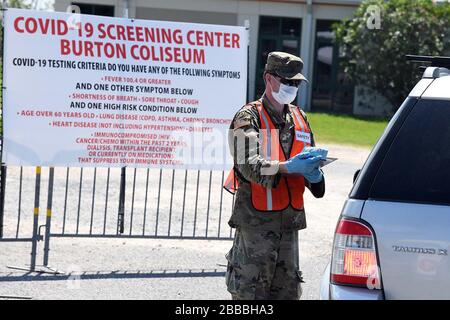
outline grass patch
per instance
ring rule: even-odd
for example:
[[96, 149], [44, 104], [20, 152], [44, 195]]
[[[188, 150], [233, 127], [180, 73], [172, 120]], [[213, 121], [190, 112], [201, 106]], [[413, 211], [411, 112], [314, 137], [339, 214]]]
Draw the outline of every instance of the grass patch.
[[383, 132], [388, 123], [388, 119], [358, 117], [349, 115], [345, 115], [321, 113], [309, 112], [307, 115], [315, 137], [316, 142], [321, 143], [330, 143], [343, 144], [367, 147], [372, 147], [376, 142]]

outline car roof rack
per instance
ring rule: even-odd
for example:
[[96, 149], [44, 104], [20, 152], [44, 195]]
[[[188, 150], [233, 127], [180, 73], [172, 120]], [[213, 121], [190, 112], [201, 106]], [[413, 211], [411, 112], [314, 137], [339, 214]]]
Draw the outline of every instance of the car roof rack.
[[423, 66], [419, 66], [419, 70], [420, 69], [424, 71], [422, 78], [434, 79], [446, 76], [450, 76], [450, 57], [436, 56], [430, 56], [410, 55], [406, 55], [406, 60], [414, 62], [424, 62], [428, 65]]
[[431, 56], [411, 55], [406, 55], [406, 59], [407, 61], [418, 62], [425, 62], [430, 63], [426, 66], [436, 67], [439, 67], [450, 68], [450, 57], [440, 56]]

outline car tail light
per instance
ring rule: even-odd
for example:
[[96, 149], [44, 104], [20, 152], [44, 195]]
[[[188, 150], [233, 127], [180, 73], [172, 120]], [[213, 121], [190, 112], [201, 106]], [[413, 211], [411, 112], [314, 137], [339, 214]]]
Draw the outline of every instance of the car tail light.
[[338, 224], [336, 229], [333, 247], [333, 252], [331, 272], [331, 282], [335, 284], [351, 285], [356, 286], [365, 286], [371, 289], [381, 289], [381, 285], [379, 268], [374, 237], [372, 232], [366, 225], [354, 220], [341, 219]]

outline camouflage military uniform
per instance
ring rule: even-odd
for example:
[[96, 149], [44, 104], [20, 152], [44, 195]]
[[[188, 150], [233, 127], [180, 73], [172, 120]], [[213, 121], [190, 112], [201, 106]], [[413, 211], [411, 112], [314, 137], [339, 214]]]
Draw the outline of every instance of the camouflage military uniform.
[[[298, 264], [298, 230], [306, 228], [305, 210], [296, 210], [290, 206], [282, 211], [263, 212], [255, 210], [252, 205], [250, 180], [269, 188], [276, 187], [282, 174], [266, 175], [261, 174], [261, 168], [278, 165], [278, 161], [268, 161], [258, 154], [259, 144], [249, 142], [258, 140], [258, 133], [261, 125], [258, 111], [255, 107], [246, 105], [235, 116], [230, 129], [230, 148], [233, 152], [239, 185], [236, 195], [233, 211], [229, 224], [232, 228], [237, 228], [233, 246], [227, 255], [228, 264], [226, 280], [228, 290], [232, 295], [233, 299], [299, 299], [301, 295], [301, 285], [302, 279]], [[274, 124], [279, 130], [281, 145], [285, 154], [290, 154], [294, 133], [294, 122], [293, 117], [286, 105], [283, 115], [278, 114], [271, 105], [268, 99], [263, 96], [262, 101]], [[316, 184], [311, 184], [305, 180], [305, 185], [317, 197], [322, 197], [325, 191], [325, 184], [324, 180]], [[239, 135], [244, 135], [247, 140], [243, 146], [235, 142]], [[237, 157], [243, 156], [245, 161], [237, 161]], [[312, 145], [315, 145], [311, 131]], [[302, 112], [306, 121], [306, 115]]]
[[228, 289], [234, 300], [259, 300], [263, 299], [284, 300], [295, 300], [300, 299], [302, 291], [300, 283], [302, 280], [301, 273], [298, 269], [297, 257], [298, 251], [297, 246], [293, 245], [297, 238], [297, 231], [286, 232], [264, 231], [254, 232], [256, 231], [243, 228], [239, 228], [236, 233], [233, 248], [227, 256], [230, 264], [227, 274], [227, 283]]

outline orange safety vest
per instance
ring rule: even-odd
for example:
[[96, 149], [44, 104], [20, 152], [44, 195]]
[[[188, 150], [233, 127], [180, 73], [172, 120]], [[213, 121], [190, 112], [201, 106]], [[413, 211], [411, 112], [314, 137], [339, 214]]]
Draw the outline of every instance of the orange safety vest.
[[[266, 188], [259, 184], [251, 182], [251, 192], [252, 204], [255, 209], [261, 211], [278, 211], [286, 209], [290, 205], [295, 209], [299, 210], [303, 209], [303, 195], [305, 187], [304, 177], [299, 175], [282, 176], [277, 188]], [[259, 100], [249, 104], [256, 106], [259, 113], [261, 125], [260, 132], [262, 135], [262, 146], [263, 156], [268, 160], [272, 160], [287, 161], [279, 139], [278, 132], [269, 115], [263, 106], [262, 102]], [[295, 134], [289, 157], [290, 158], [301, 152], [305, 146], [311, 146], [311, 132], [298, 107], [289, 105], [290, 110], [294, 120], [295, 128]], [[233, 194], [239, 188], [238, 181], [235, 176], [235, 169], [233, 168], [229, 174], [224, 184], [224, 188]]]

